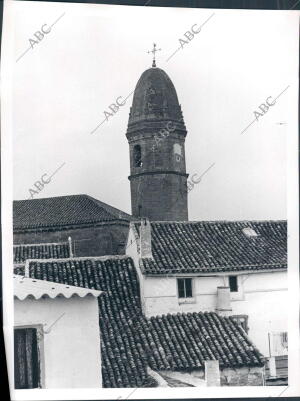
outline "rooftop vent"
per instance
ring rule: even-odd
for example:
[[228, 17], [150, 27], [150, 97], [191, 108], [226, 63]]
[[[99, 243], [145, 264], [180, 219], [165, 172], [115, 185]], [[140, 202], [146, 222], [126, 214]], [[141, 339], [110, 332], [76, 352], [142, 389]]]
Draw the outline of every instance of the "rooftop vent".
[[255, 230], [249, 227], [246, 227], [242, 229], [242, 231], [244, 234], [245, 235], [248, 237], [257, 237], [258, 235], [255, 231]]

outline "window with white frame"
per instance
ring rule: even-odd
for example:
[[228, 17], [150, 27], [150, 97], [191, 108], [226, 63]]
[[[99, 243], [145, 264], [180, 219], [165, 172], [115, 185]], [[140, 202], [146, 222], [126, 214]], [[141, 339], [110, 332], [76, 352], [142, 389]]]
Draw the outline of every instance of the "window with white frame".
[[192, 280], [191, 278], [179, 278], [177, 279], [178, 293], [178, 297], [181, 298], [191, 298], [193, 297]]

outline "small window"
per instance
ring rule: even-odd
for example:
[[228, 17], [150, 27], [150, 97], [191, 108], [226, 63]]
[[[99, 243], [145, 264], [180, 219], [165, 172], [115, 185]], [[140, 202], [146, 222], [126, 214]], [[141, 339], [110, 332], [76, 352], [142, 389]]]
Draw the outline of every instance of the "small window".
[[188, 278], [184, 279], [177, 279], [178, 289], [178, 297], [181, 298], [191, 298], [193, 297], [192, 292], [192, 280], [191, 278]]
[[37, 337], [37, 328], [24, 328], [20, 329], [14, 329], [14, 367], [15, 389], [29, 389], [38, 388], [40, 385], [40, 372], [38, 352]]
[[238, 292], [238, 287], [237, 276], [229, 276], [229, 282], [230, 292]]
[[135, 145], [133, 151], [133, 157], [134, 167], [140, 167], [142, 166], [141, 151], [141, 146], [139, 145]]

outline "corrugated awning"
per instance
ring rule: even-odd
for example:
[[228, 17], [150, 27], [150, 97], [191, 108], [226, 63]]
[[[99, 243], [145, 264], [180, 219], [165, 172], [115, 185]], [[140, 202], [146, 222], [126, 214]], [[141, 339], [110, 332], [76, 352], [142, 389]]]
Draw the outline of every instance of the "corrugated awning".
[[88, 295], [93, 296], [97, 298], [101, 295], [102, 291], [94, 290], [87, 288], [73, 286], [56, 283], [44, 280], [39, 280], [31, 278], [24, 277], [19, 275], [13, 275], [14, 283], [14, 297], [20, 300], [23, 300], [29, 297], [32, 297], [36, 299], [39, 299], [43, 297], [48, 297], [53, 299], [59, 296], [62, 296], [66, 298], [70, 298], [74, 296], [78, 296], [82, 298]]

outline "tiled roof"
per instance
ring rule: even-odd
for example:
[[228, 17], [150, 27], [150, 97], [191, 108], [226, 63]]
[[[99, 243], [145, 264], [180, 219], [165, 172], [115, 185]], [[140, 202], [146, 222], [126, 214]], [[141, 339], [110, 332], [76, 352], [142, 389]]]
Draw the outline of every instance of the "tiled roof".
[[[101, 290], [105, 292], [99, 299], [102, 359], [102, 372], [104, 387], [132, 387], [151, 386], [155, 385], [152, 378], [147, 375], [147, 365], [154, 370], [181, 370], [203, 368], [204, 359], [218, 358], [222, 367], [229, 366], [233, 367], [244, 366], [259, 366], [263, 364], [259, 353], [249, 340], [245, 332], [233, 321], [229, 318], [220, 317], [214, 313], [175, 314], [148, 319], [142, 314], [138, 278], [131, 258], [124, 256], [105, 258], [76, 258], [68, 260], [46, 261], [29, 261], [29, 275], [33, 278], [42, 279], [72, 285]], [[15, 269], [15, 274], [24, 274], [24, 267]]]
[[65, 196], [46, 198], [14, 201], [13, 214], [13, 220], [14, 230], [21, 230], [33, 228], [37, 228], [57, 226], [96, 223], [117, 220], [124, 220], [128, 221], [132, 219], [132, 216], [95, 199], [87, 195], [72, 195]]
[[[141, 270], [147, 274], [186, 273], [202, 273], [235, 271], [279, 269], [286, 268], [287, 260], [287, 221], [216, 221], [214, 222], [151, 222], [151, 238], [153, 259], [140, 259]], [[248, 236], [243, 228], [252, 228], [258, 236]]]
[[26, 244], [14, 245], [13, 249], [14, 259], [14, 263], [20, 263], [24, 262], [28, 259], [43, 259], [70, 258], [70, 249], [68, 243], [64, 242], [65, 243], [56, 243], [34, 244]]
[[62, 296], [66, 298], [70, 298], [76, 296], [83, 298], [89, 295], [96, 297], [100, 297], [101, 291], [83, 288], [82, 287], [66, 285], [47, 281], [34, 279], [18, 275], [14, 275], [14, 297], [22, 301], [29, 297], [31, 297], [37, 300], [38, 299], [46, 297], [53, 299], [59, 296]]
[[[76, 258], [68, 260], [60, 260], [48, 262], [30, 261], [29, 266], [29, 275], [33, 278], [45, 280], [104, 291], [99, 299], [100, 317], [99, 321], [101, 332], [102, 364], [102, 374], [104, 387], [137, 387], [154, 385], [153, 380], [146, 372], [147, 365], [141, 348], [135, 343], [135, 325], [141, 314], [138, 280], [132, 259], [124, 256], [109, 259], [101, 258]], [[24, 268], [15, 268], [15, 274], [24, 274]]]
[[178, 370], [204, 368], [204, 360], [215, 359], [219, 360], [220, 367], [259, 366], [263, 365], [263, 357], [251, 342], [247, 335], [241, 327], [229, 317], [222, 317], [213, 312], [179, 313], [152, 317], [149, 319], [141, 319], [138, 325], [143, 346], [148, 356], [150, 367], [155, 370]]

